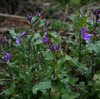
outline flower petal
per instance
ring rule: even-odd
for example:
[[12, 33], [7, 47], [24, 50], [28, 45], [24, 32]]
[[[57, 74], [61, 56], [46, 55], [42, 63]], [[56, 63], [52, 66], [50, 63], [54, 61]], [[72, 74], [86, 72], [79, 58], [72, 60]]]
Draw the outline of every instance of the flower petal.
[[11, 36], [15, 39], [17, 39], [17, 37], [13, 36]]
[[20, 34], [19, 38], [20, 38], [27, 32], [24, 31]]
[[49, 39], [47, 37], [43, 36], [40, 40], [42, 40], [43, 43], [47, 42]]
[[16, 43], [18, 46], [19, 42], [19, 38], [16, 39]]
[[81, 30], [81, 34], [83, 34], [85, 29], [86, 28], [82, 27], [79, 29]]
[[44, 35], [45, 38], [47, 36], [47, 32], [45, 32]]

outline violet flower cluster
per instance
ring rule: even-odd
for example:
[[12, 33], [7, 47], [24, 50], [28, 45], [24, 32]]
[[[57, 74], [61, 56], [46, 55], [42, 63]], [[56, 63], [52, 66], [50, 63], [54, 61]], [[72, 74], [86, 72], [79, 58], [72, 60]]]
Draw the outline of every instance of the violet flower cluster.
[[32, 18], [32, 14], [27, 14], [29, 13], [26, 14], [27, 20], [31, 22]]
[[45, 36], [47, 36], [47, 32], [45, 32], [44, 35], [40, 40], [44, 43], [48, 41], [49, 39]]
[[24, 32], [26, 31], [22, 32], [18, 38], [13, 36], [12, 36], [15, 40], [16, 38], [16, 42], [17, 46], [19, 43], [19, 39], [24, 35], [25, 35], [26, 32]]
[[91, 38], [91, 34], [87, 33], [89, 32], [89, 29], [86, 29], [86, 32], [85, 29], [86, 28], [82, 27], [79, 29], [81, 30], [81, 34], [86, 41], [88, 42], [92, 41], [89, 39]]
[[[27, 12], [26, 16], [28, 21], [31, 22], [32, 20], [32, 14], [28, 14]], [[39, 18], [36, 18], [33, 23], [34, 25], [36, 23]]]
[[1, 59], [4, 61], [8, 61], [6, 60], [10, 59], [10, 54], [6, 52], [5, 53], [5, 57]]
[[96, 20], [100, 19], [99, 18], [100, 10], [95, 9], [97, 10], [92, 9], [93, 16], [94, 14], [96, 16]]
[[55, 44], [51, 44], [53, 45], [49, 45], [49, 47], [52, 53], [59, 50], [60, 46], [60, 45], [59, 43], [56, 47]]

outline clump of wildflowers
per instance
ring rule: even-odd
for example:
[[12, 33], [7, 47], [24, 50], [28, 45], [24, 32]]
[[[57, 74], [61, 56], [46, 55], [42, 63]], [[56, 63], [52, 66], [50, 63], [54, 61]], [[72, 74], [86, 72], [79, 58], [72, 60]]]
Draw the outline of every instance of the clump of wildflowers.
[[13, 36], [14, 39], [16, 39], [16, 43], [18, 46], [19, 42], [19, 39], [27, 32], [23, 31], [25, 32], [22, 32], [18, 38]]
[[81, 34], [86, 41], [88, 42], [92, 41], [89, 39], [91, 38], [91, 34], [87, 33], [89, 32], [89, 29], [86, 29], [86, 32], [85, 29], [86, 28], [82, 27], [79, 29], [81, 30]]
[[47, 32], [45, 32], [44, 35], [40, 40], [44, 43], [48, 41], [49, 39], [45, 36], [47, 36]]
[[55, 44], [51, 44], [53, 45], [49, 45], [49, 47], [52, 53], [59, 50], [60, 46], [60, 45], [59, 43], [56, 47]]
[[8, 61], [6, 60], [10, 59], [10, 54], [6, 52], [5, 53], [5, 57], [1, 59], [4, 61]]

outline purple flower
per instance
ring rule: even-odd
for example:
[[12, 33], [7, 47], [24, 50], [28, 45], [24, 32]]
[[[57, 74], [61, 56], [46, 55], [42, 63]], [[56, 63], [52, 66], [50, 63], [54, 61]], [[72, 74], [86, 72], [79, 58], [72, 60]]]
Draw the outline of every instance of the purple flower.
[[57, 47], [56, 45], [56, 50], [59, 50], [60, 46], [60, 45], [59, 43]]
[[16, 38], [16, 43], [18, 46], [19, 42], [19, 38], [17, 38], [13, 36], [12, 36], [15, 40]]
[[91, 34], [87, 33], [84, 33], [83, 36], [86, 41], [91, 41], [90, 38], [91, 38]]
[[100, 22], [100, 19], [97, 21]]
[[82, 27], [79, 29], [81, 30], [81, 34], [83, 34], [85, 29], [86, 28]]
[[53, 45], [49, 45], [49, 47], [52, 53], [59, 50], [60, 46], [60, 45], [59, 43], [56, 47], [55, 44], [51, 44]]
[[35, 12], [35, 16], [36, 15], [42, 18], [42, 14], [38, 12]]
[[100, 54], [98, 51], [96, 54]]
[[26, 14], [27, 20], [31, 22], [32, 18], [32, 14], [27, 14], [29, 13]]
[[86, 32], [85, 29], [86, 28], [82, 27], [79, 29], [81, 30], [81, 34], [86, 41], [91, 41], [90, 38], [91, 38], [91, 34], [87, 33], [89, 32], [89, 29], [86, 29]]
[[45, 38], [47, 36], [47, 32], [45, 32], [44, 34]]
[[26, 32], [24, 31], [20, 34], [19, 38], [20, 38], [24, 35], [25, 35]]
[[49, 39], [47, 37], [43, 36], [40, 40], [42, 40], [43, 43], [47, 42]]
[[2, 39], [2, 43], [4, 43], [6, 38], [7, 37], [3, 37]]
[[49, 39], [45, 36], [47, 36], [47, 32], [45, 32], [44, 35], [40, 40], [42, 40], [43, 43], [47, 42]]
[[34, 24], [37, 22], [38, 18], [36, 18], [33, 23]]
[[17, 46], [19, 43], [19, 39], [27, 32], [23, 31], [25, 32], [22, 32], [18, 38], [13, 36], [12, 36], [15, 40], [16, 38], [16, 42]]
[[10, 54], [6, 52], [5, 53], [5, 58], [2, 58], [3, 61], [8, 61], [6, 60], [10, 59]]
[[97, 10], [92, 9], [93, 16], [94, 15], [98, 15], [100, 12], [100, 10], [95, 9]]
[[96, 21], [97, 19], [98, 21], [99, 17], [100, 10], [95, 9], [97, 10], [92, 9], [93, 16], [94, 14], [96, 17]]

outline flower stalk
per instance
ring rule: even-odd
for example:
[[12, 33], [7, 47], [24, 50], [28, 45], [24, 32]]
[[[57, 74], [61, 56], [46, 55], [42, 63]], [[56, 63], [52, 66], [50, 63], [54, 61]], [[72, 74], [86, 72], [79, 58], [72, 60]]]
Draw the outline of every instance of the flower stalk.
[[[92, 12], [96, 19], [96, 22], [94, 26], [93, 33], [94, 37], [93, 40], [93, 44], [96, 40], [96, 35], [95, 31], [96, 31], [97, 24], [99, 17], [100, 10], [93, 10], [92, 8]], [[95, 58], [95, 53], [93, 49], [91, 57], [92, 61], [92, 68], [90, 78], [92, 80], [95, 70], [94, 62]]]

